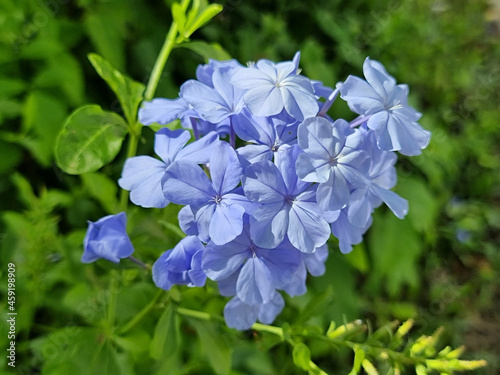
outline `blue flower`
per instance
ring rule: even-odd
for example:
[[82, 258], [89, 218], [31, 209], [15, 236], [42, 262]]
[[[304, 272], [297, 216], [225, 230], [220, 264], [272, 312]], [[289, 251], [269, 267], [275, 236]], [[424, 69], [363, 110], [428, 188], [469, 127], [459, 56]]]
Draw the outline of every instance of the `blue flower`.
[[428, 146], [430, 138], [430, 132], [422, 128], [417, 122], [422, 115], [407, 104], [408, 85], [396, 85], [395, 79], [387, 73], [383, 65], [376, 61], [367, 58], [364, 63], [363, 70], [366, 80], [350, 75], [340, 88], [341, 96], [348, 104], [352, 111], [366, 117], [367, 126], [375, 132], [378, 147], [387, 151], [398, 151], [403, 154], [411, 156], [420, 154], [422, 149]]
[[198, 140], [184, 147], [191, 137], [188, 131], [178, 129], [174, 131], [162, 127], [155, 135], [155, 153], [160, 156], [161, 160], [148, 156], [138, 156], [127, 159], [124, 165], [122, 176], [118, 181], [120, 187], [131, 192], [130, 199], [134, 204], [144, 207], [151, 207], [162, 208], [167, 206], [170, 202], [164, 196], [161, 183], [167, 169], [176, 160], [186, 160], [198, 163], [207, 163], [213, 147], [218, 140], [218, 135], [213, 132]]
[[279, 116], [269, 117], [257, 117], [245, 112], [243, 112], [238, 121], [234, 121], [234, 129], [239, 138], [251, 143], [251, 144], [238, 148], [236, 151], [245, 167], [256, 162], [264, 160], [273, 160], [274, 154], [284, 149], [280, 146], [294, 144], [296, 141], [298, 122], [285, 113]]
[[240, 68], [236, 70], [231, 80], [232, 84], [237, 87], [247, 90], [243, 96], [243, 99], [247, 107], [254, 116], [272, 116], [277, 115], [285, 109], [287, 113], [297, 120], [301, 121], [305, 118], [315, 116], [318, 112], [319, 106], [314, 95], [314, 90], [310, 80], [303, 76], [297, 74], [297, 65], [293, 62], [284, 62], [276, 64], [268, 60], [262, 59], [250, 68]]
[[375, 137], [372, 131], [368, 131], [364, 128], [360, 128], [355, 131], [363, 140], [362, 147], [369, 156], [368, 160], [370, 164], [366, 177], [365, 185], [357, 188], [351, 192], [351, 198], [349, 202], [347, 211], [349, 220], [351, 223], [359, 227], [365, 227], [369, 219], [374, 208], [378, 207], [383, 201], [389, 207], [398, 218], [403, 219], [408, 212], [408, 202], [389, 189], [395, 186], [397, 177], [394, 165], [397, 159], [396, 153], [392, 152], [380, 150], [376, 145]]
[[[212, 242], [208, 244], [203, 255], [202, 267], [206, 275], [214, 281], [230, 280], [235, 286], [234, 290], [239, 299], [250, 305], [257, 305], [268, 303], [272, 298], [276, 289], [282, 289], [292, 281], [292, 276], [298, 268], [302, 259], [301, 253], [285, 240], [274, 249], [265, 249], [258, 246], [250, 238], [248, 221], [247, 219], [244, 229], [240, 235], [230, 242], [219, 246]], [[230, 286], [226, 285], [226, 289]]]
[[167, 170], [163, 180], [163, 191], [166, 198], [177, 204], [190, 205], [195, 218], [200, 239], [206, 243], [211, 239], [217, 244], [223, 244], [232, 240], [241, 233], [243, 226], [243, 215], [246, 209], [250, 210], [252, 206], [245, 197], [234, 190], [240, 182], [242, 174], [242, 169], [235, 152], [226, 142], [220, 142], [212, 153], [209, 163], [210, 167], [211, 181], [200, 167], [193, 162], [181, 160], [175, 162]]
[[329, 120], [321, 117], [307, 118], [298, 128], [298, 144], [304, 152], [297, 157], [296, 167], [298, 177], [304, 181], [319, 183], [316, 195], [317, 202], [324, 211], [334, 211], [342, 208], [348, 203], [352, 188], [358, 186], [363, 186], [364, 180], [363, 174], [367, 168], [367, 154], [362, 150], [351, 147], [346, 147], [347, 138], [352, 132], [347, 122], [341, 119], [336, 121], [332, 124]]
[[249, 200], [262, 205], [251, 215], [250, 227], [252, 240], [259, 246], [266, 248], [275, 248], [287, 235], [292, 245], [301, 251], [311, 253], [316, 248], [325, 244], [330, 234], [330, 229], [325, 219], [321, 217], [321, 211], [314, 199], [316, 194], [315, 187], [309, 183], [299, 180], [295, 171], [295, 161], [300, 150], [296, 144], [288, 147], [277, 159], [276, 165], [267, 160], [251, 165], [247, 168], [242, 182], [244, 191]]
[[204, 250], [204, 246], [196, 236], [188, 236], [181, 240], [174, 248], [163, 253], [160, 257], [154, 264], [152, 270], [154, 284], [162, 289], [169, 290], [175, 284], [180, 285], [197, 286], [199, 287], [204, 285], [206, 280], [206, 276], [201, 268], [201, 262]]
[[88, 222], [88, 229], [84, 239], [84, 252], [81, 259], [82, 263], [90, 263], [102, 258], [106, 259], [115, 263], [119, 263], [120, 259], [129, 257], [134, 251], [133, 246], [126, 232], [126, 213], [122, 212], [118, 214], [105, 216], [96, 222]]
[[229, 66], [224, 68], [217, 68], [213, 71], [212, 80], [213, 88], [196, 80], [190, 80], [186, 82], [181, 86], [180, 95], [185, 101], [189, 103], [202, 118], [212, 123], [218, 123], [231, 116], [239, 113], [243, 106], [242, 97], [244, 90], [233, 86], [230, 82], [234, 69]]

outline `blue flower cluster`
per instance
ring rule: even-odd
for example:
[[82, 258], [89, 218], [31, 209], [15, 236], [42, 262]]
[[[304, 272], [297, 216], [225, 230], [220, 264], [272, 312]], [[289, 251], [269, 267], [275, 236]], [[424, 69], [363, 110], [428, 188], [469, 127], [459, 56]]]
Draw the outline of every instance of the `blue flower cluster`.
[[[168, 290], [174, 285], [203, 286], [208, 278], [217, 282], [221, 294], [232, 298], [225, 307], [224, 314], [228, 326], [245, 330], [258, 320], [270, 324], [285, 306], [280, 290], [292, 296], [305, 293], [307, 273], [316, 276], [324, 273], [328, 252], [326, 244], [332, 233], [339, 241], [340, 251], [348, 254], [371, 225], [373, 210], [384, 202], [399, 219], [408, 213], [408, 202], [389, 189], [396, 185], [396, 151], [406, 155], [417, 155], [429, 142], [430, 134], [417, 123], [421, 115], [407, 104], [408, 87], [397, 84], [380, 63], [367, 58], [363, 67], [365, 79], [352, 76], [332, 89], [301, 75], [298, 67], [300, 56], [299, 52], [292, 61], [276, 63], [263, 59], [246, 67], [233, 60], [221, 62], [213, 60], [197, 69], [197, 79], [184, 82], [178, 99], [156, 99], [145, 103], [139, 113], [140, 123], [165, 125], [179, 118], [183, 128], [191, 130], [195, 140], [190, 143], [191, 131], [163, 128], [156, 133], [155, 150], [160, 159], [147, 156], [135, 156], [126, 161], [119, 185], [130, 192], [130, 200], [139, 206], [162, 208], [171, 203], [183, 205], [178, 217], [180, 226], [187, 236], [174, 248], [164, 253], [153, 265], [153, 280], [158, 287]], [[338, 94], [359, 117], [351, 122], [330, 118], [326, 113]], [[126, 250], [110, 258], [128, 255]]]

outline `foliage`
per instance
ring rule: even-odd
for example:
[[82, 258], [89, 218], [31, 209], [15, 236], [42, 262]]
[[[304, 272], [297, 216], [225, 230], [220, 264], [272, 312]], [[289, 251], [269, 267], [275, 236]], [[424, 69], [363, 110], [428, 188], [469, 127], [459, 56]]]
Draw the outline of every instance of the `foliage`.
[[[0, 182], [2, 283], [6, 284], [8, 262], [16, 263], [17, 373], [68, 374], [107, 373], [111, 374], [160, 373], [205, 374], [300, 374], [306, 371], [335, 373], [389, 371], [381, 347], [423, 361], [414, 361], [417, 375], [431, 369], [442, 372], [440, 361], [458, 370], [483, 363], [454, 360], [462, 349], [450, 349], [464, 343], [472, 354], [465, 358], [485, 358], [490, 365], [474, 373], [493, 374], [498, 370], [498, 305], [500, 257], [498, 251], [500, 222], [499, 209], [499, 119], [498, 23], [486, 21], [487, 3], [419, 0], [411, 2], [383, 1], [246, 2], [227, 0], [222, 8], [199, 1], [184, 14], [176, 4], [173, 19], [168, 5], [131, 0], [124, 6], [118, 0], [34, 1], [18, 2], [7, 0], [0, 5]], [[180, 83], [191, 77], [197, 64], [212, 58], [288, 60], [300, 49], [305, 74], [332, 86], [355, 68], [361, 76], [361, 64], [366, 55], [383, 62], [395, 77], [412, 85], [413, 106], [425, 114], [421, 121], [433, 134], [431, 143], [422, 156], [400, 160], [397, 193], [410, 200], [410, 212], [406, 221], [399, 221], [384, 209], [375, 216], [373, 229], [349, 256], [340, 255], [336, 243], [331, 243], [326, 275], [310, 281], [308, 295], [289, 299], [276, 327], [260, 326], [243, 334], [232, 331], [219, 321], [225, 300], [217, 295], [216, 284], [209, 283], [202, 291], [179, 286], [166, 293], [156, 291], [149, 273], [126, 261], [118, 266], [102, 261], [90, 266], [80, 264], [86, 221], [117, 212], [127, 197], [119, 197], [116, 182], [128, 152], [120, 147], [128, 131], [127, 146], [134, 135], [140, 152], [152, 154], [153, 133], [147, 129], [139, 136], [135, 115], [150, 76], [158, 73], [156, 96], [175, 97]], [[162, 210], [129, 210], [129, 232], [135, 247], [148, 264], [183, 237], [175, 225], [176, 207]], [[98, 155], [91, 170], [83, 170], [77, 161], [68, 168], [60, 160], [75, 121], [89, 125], [88, 139], [75, 139], [74, 148], [93, 148], [91, 140], [111, 139], [108, 152]], [[172, 19], [178, 26], [176, 42], [163, 74], [153, 66]], [[416, 321], [414, 339], [404, 339], [393, 319]], [[110, 133], [99, 133], [87, 116], [109, 123]], [[7, 307], [3, 293], [0, 308], [4, 317]], [[339, 330], [348, 330], [346, 336], [329, 337]], [[81, 176], [64, 175], [60, 169], [78, 172]], [[199, 31], [195, 31], [220, 11], [212, 22]], [[7, 369], [7, 358], [1, 358], [0, 366]], [[347, 114], [347, 109], [339, 106], [336, 113]], [[371, 333], [371, 322], [381, 328]], [[332, 320], [338, 325], [326, 331]], [[277, 345], [283, 340], [294, 345]]]

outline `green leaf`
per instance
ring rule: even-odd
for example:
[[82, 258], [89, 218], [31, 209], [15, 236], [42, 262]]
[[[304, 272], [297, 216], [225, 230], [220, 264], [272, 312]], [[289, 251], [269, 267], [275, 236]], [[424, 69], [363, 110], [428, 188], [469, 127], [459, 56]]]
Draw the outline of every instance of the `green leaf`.
[[231, 368], [232, 354], [232, 350], [220, 332], [218, 332], [213, 323], [190, 319], [190, 324], [195, 328], [198, 333], [202, 347], [202, 348], [206, 355], [210, 364], [216, 373], [220, 375], [229, 374]]
[[369, 237], [369, 247], [373, 261], [373, 268], [371, 274], [371, 282], [375, 285], [385, 284], [391, 296], [395, 296], [401, 289], [406, 284], [412, 287], [418, 286], [418, 281], [417, 262], [421, 252], [421, 242], [420, 235], [413, 229], [409, 220], [401, 220], [397, 218], [390, 212], [386, 212], [382, 215], [377, 212], [374, 217], [373, 224]]
[[222, 11], [223, 7], [221, 4], [211, 4], [202, 11], [194, 21], [192, 24], [186, 25], [186, 30], [183, 35], [187, 38], [197, 30], [203, 26], [219, 13]]
[[150, 347], [150, 354], [152, 358], [159, 359], [165, 354], [171, 355], [176, 351], [179, 346], [179, 337], [176, 325], [176, 314], [171, 304], [168, 304], [155, 329], [155, 332]]
[[21, 93], [25, 90], [26, 85], [23, 80], [18, 79], [14, 78], [10, 78], [0, 77], [0, 97], [8, 97], [17, 95]]
[[84, 88], [83, 74], [79, 62], [71, 54], [61, 54], [49, 60], [46, 68], [37, 75], [34, 81], [34, 86], [44, 88], [57, 88], [63, 91], [61, 97], [67, 100], [69, 104], [76, 106], [80, 105], [83, 102]]
[[142, 99], [142, 95], [144, 91], [145, 87], [142, 83], [137, 82], [123, 75], [117, 70], [107, 61], [97, 54], [92, 53], [87, 56], [101, 78], [105, 80], [109, 86], [118, 97], [126, 118], [129, 124], [135, 124], [137, 120], [137, 109]]
[[102, 4], [98, 10], [91, 13], [85, 21], [85, 26], [88, 34], [98, 52], [111, 62], [113, 66], [122, 71], [124, 70], [125, 64], [124, 39], [123, 37], [125, 30], [125, 20], [128, 18], [126, 13], [130, 12], [128, 7], [118, 7], [106, 4]]
[[173, 3], [171, 9], [174, 22], [176, 22], [179, 33], [179, 34], [183, 35], [185, 30], [186, 20], [186, 16], [184, 10], [180, 4], [178, 3]]
[[120, 373], [119, 368], [117, 354], [116, 350], [113, 347], [110, 340], [105, 340], [102, 344], [98, 346], [95, 354], [90, 365], [89, 373], [93, 374], [112, 375], [116, 375]]
[[95, 171], [113, 160], [120, 150], [123, 140], [127, 133], [127, 126], [123, 118], [115, 113], [104, 111], [97, 105], [87, 105], [77, 109], [68, 117], [56, 142], [55, 156], [57, 165], [65, 172], [71, 174], [81, 174]]
[[6, 172], [15, 168], [17, 164], [21, 161], [22, 155], [22, 151], [20, 147], [14, 144], [4, 142], [0, 140], [0, 174], [6, 173]]
[[327, 304], [330, 303], [333, 297], [333, 289], [330, 285], [322, 292], [315, 295], [308, 303], [300, 313], [294, 323], [297, 324], [301, 324], [307, 321], [311, 317], [315, 315], [319, 311]]
[[421, 179], [411, 178], [403, 178], [398, 181], [397, 190], [398, 194], [399, 194], [409, 201], [409, 209], [408, 218], [411, 222], [414, 229], [421, 233], [426, 234], [428, 238], [433, 239], [436, 237], [436, 232], [439, 209], [438, 201], [427, 185]]
[[302, 369], [307, 371], [310, 370], [311, 365], [310, 367], [311, 355], [310, 350], [306, 345], [302, 343], [297, 343], [293, 349], [293, 361], [296, 366]]
[[22, 125], [25, 132], [29, 132], [25, 138], [21, 139], [20, 143], [28, 149], [43, 166], [47, 167], [51, 165], [54, 152], [54, 142], [63, 125], [67, 112], [66, 108], [63, 103], [55, 98], [40, 91], [34, 91], [27, 97], [23, 112], [23, 120]]
[[201, 41], [194, 41], [181, 44], [180, 47], [186, 48], [191, 50], [197, 53], [202, 56], [207, 63], [211, 59], [220, 60], [222, 61], [231, 59], [231, 56], [217, 43], [208, 43]]
[[85, 186], [89, 192], [91, 196], [97, 200], [103, 207], [107, 213], [111, 214], [116, 212], [118, 207], [117, 194], [117, 187], [116, 182], [105, 175], [101, 173], [90, 173], [88, 174], [83, 174], [81, 177]]

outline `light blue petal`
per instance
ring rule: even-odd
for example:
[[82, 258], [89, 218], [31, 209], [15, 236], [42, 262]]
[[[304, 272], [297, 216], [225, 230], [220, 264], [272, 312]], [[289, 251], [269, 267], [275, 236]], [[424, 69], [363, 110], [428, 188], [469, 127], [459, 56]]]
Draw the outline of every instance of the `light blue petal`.
[[396, 85], [396, 80], [392, 76], [388, 74], [383, 66], [380, 62], [373, 60], [367, 57], [364, 62], [363, 67], [363, 73], [367, 81], [370, 85], [378, 94], [382, 98], [388, 98]]
[[249, 249], [250, 243], [248, 245], [244, 245], [235, 243], [229, 243], [221, 246], [217, 246], [212, 242], [207, 245], [205, 249], [202, 262], [202, 268], [208, 277], [212, 280], [217, 281], [221, 281], [238, 272], [241, 266], [248, 257], [251, 256]]
[[189, 144], [178, 152], [176, 159], [177, 160], [183, 159], [181, 160], [191, 161], [198, 164], [204, 164], [209, 162], [210, 157], [216, 146], [219, 142], [219, 136], [216, 132], [212, 131], [207, 134], [199, 139]]
[[351, 224], [360, 227], [365, 227], [370, 219], [373, 209], [371, 202], [368, 195], [368, 191], [365, 189], [357, 189], [352, 192], [349, 203], [347, 208], [348, 218]]
[[150, 125], [156, 122], [162, 125], [165, 125], [181, 117], [184, 113], [190, 109], [188, 104], [184, 99], [180, 98], [172, 100], [170, 99], [157, 98], [149, 102], [144, 102], [142, 107], [139, 111], [139, 122], [145, 125]]
[[271, 161], [263, 161], [248, 167], [245, 171], [245, 175], [242, 182], [245, 195], [252, 201], [262, 203], [270, 203], [283, 202], [286, 189], [283, 179], [277, 167]]
[[258, 248], [256, 251], [259, 257], [261, 257], [271, 272], [274, 282], [275, 287], [279, 289], [283, 288], [292, 281], [292, 276], [298, 269], [302, 259], [302, 253], [293, 247], [287, 239], [284, 242], [273, 249], [268, 249]]
[[298, 156], [296, 163], [296, 173], [299, 178], [304, 181], [309, 182], [316, 182], [323, 183], [327, 182], [330, 177], [331, 171], [331, 166], [329, 162], [324, 159], [320, 159], [313, 156], [307, 153], [303, 153]]
[[312, 253], [315, 249], [317, 247], [324, 245], [330, 236], [330, 228], [326, 220], [319, 216], [317, 206], [314, 202], [294, 202], [290, 211], [289, 216], [288, 237], [293, 246], [305, 253]]
[[268, 303], [258, 306], [258, 314], [257, 316], [259, 321], [265, 324], [271, 324], [275, 320], [277, 315], [283, 310], [285, 304], [282, 296], [277, 292], [275, 292], [272, 298]]
[[231, 83], [231, 79], [233, 74], [235, 70], [229, 66], [224, 68], [219, 68], [215, 70], [212, 79], [214, 87], [217, 92], [223, 99], [227, 104], [229, 108], [231, 113], [238, 113], [241, 109], [243, 104], [242, 97], [245, 91], [243, 89], [236, 87]]
[[191, 138], [189, 131], [180, 129], [174, 130], [173, 131], [167, 128], [162, 128], [156, 132], [155, 137], [155, 144], [154, 149], [156, 154], [164, 161], [167, 166], [171, 164], [175, 160], [177, 155], [179, 152]]
[[295, 195], [296, 192], [304, 189], [308, 184], [303, 182], [299, 180], [295, 168], [297, 158], [302, 151], [298, 145], [294, 145], [290, 146], [286, 145], [281, 148], [281, 152], [275, 155], [275, 163], [283, 179], [286, 189], [286, 195]]
[[191, 208], [191, 206], [187, 205], [180, 210], [178, 214], [178, 219], [179, 225], [181, 229], [185, 234], [190, 235], [198, 235], [198, 229], [194, 214]]
[[227, 117], [232, 112], [228, 105], [216, 90], [206, 85], [194, 80], [189, 80], [182, 85], [180, 91], [180, 96], [193, 106], [196, 111], [200, 114], [203, 119], [213, 123], [217, 123]]
[[327, 182], [319, 184], [316, 194], [318, 204], [321, 209], [327, 211], [333, 211], [338, 210], [345, 206], [348, 203], [350, 195], [350, 188], [345, 178], [338, 168], [334, 168]]
[[198, 235], [201, 240], [206, 243], [210, 240], [210, 230], [209, 230], [212, 219], [215, 209], [216, 204], [212, 203], [207, 205], [203, 206], [196, 210], [195, 217], [197, 224], [198, 231]]
[[263, 71], [260, 70], [254, 67], [249, 68], [240, 68], [235, 70], [231, 79], [231, 83], [237, 87], [244, 89], [251, 89], [259, 86], [266, 85], [274, 85], [272, 77], [271, 77]]
[[288, 229], [288, 219], [290, 206], [282, 202], [280, 203], [268, 204], [257, 209], [250, 218], [250, 232], [253, 242], [258, 246], [263, 248], [272, 249], [279, 245], [283, 240]]
[[240, 194], [236, 194], [236, 192], [240, 191], [241, 187], [240, 187], [232, 191], [235, 193], [224, 194], [223, 201], [226, 205], [231, 205], [236, 204], [244, 208], [245, 212], [251, 215], [260, 205], [257, 203], [249, 201], [246, 196]]
[[279, 114], [283, 109], [284, 106], [282, 96], [280, 90], [273, 84], [268, 84], [260, 86], [251, 89], [246, 92], [243, 98], [244, 101], [251, 113], [256, 116], [271, 116]]
[[165, 172], [167, 166], [161, 161], [148, 156], [138, 156], [127, 159], [124, 165], [122, 176], [118, 181], [120, 187], [131, 192], [130, 199], [134, 204], [144, 207], [164, 208], [170, 203], [164, 196], [161, 182], [164, 176]]
[[335, 148], [335, 144], [342, 142], [342, 147], [345, 140], [345, 136], [341, 139], [335, 138], [333, 135], [333, 123], [322, 117], [312, 117], [307, 119], [298, 126], [297, 139], [299, 147], [307, 153], [316, 158], [328, 161], [331, 157], [336, 156]]
[[240, 330], [245, 330], [250, 329], [252, 325], [256, 322], [257, 318], [257, 313], [255, 308], [244, 303], [237, 297], [233, 297], [226, 305], [224, 309], [224, 316], [226, 323], [228, 327]]
[[200, 250], [194, 254], [191, 261], [191, 268], [188, 272], [188, 275], [191, 281], [188, 285], [189, 286], [203, 287], [205, 285], [207, 277], [201, 268], [202, 258], [204, 250]]
[[384, 105], [383, 100], [373, 88], [363, 79], [353, 76], [349, 76], [340, 88], [341, 96], [348, 104], [350, 109], [354, 112], [361, 115], [366, 115], [376, 113], [384, 110]]
[[185, 205], [196, 205], [207, 204], [215, 195], [211, 182], [202, 169], [195, 163], [183, 160], [179, 160], [170, 165], [165, 174], [162, 184], [165, 197], [173, 203]]
[[243, 171], [237, 156], [233, 148], [226, 142], [219, 142], [210, 158], [210, 172], [212, 180], [212, 184], [214, 189], [219, 196], [223, 195], [234, 189], [240, 182]]
[[362, 242], [362, 237], [371, 224], [371, 219], [365, 228], [361, 228], [353, 225], [349, 222], [347, 215], [343, 209], [338, 219], [334, 222], [331, 225], [333, 235], [339, 239], [339, 246], [342, 253], [346, 254], [352, 251], [352, 245], [358, 244]]
[[292, 276], [289, 283], [284, 286], [283, 290], [292, 297], [301, 295], [305, 294], [307, 290], [306, 285], [307, 271], [304, 262], [301, 262], [298, 268]]
[[[280, 90], [284, 106], [288, 114], [299, 121], [302, 121], [309, 117], [316, 116], [319, 110], [319, 105], [313, 93], [313, 89], [308, 79], [300, 76], [297, 76], [292, 79], [288, 78], [282, 85]], [[310, 86], [307, 91], [302, 87], [306, 85]]]
[[244, 302], [250, 305], [260, 304], [269, 302], [274, 292], [274, 286], [272, 274], [269, 269], [259, 257], [249, 257], [241, 270], [237, 283], [237, 296]]
[[243, 225], [243, 214], [245, 213], [245, 209], [241, 206], [237, 204], [227, 205], [223, 202], [217, 205], [209, 227], [209, 234], [211, 239], [215, 244], [220, 245], [226, 244], [234, 239], [242, 233]]
[[257, 117], [253, 116], [246, 110], [247, 115], [241, 114], [233, 117], [233, 125], [236, 135], [243, 140], [250, 142], [254, 142], [267, 145], [269, 147], [273, 146], [276, 138], [276, 133], [272, 123], [267, 117]]
[[371, 185], [370, 189], [373, 193], [375, 195], [384, 201], [384, 202], [399, 219], [403, 219], [408, 212], [408, 201], [397, 194], [390, 190], [384, 189], [379, 187], [375, 185]]
[[236, 151], [239, 157], [240, 162], [244, 168], [261, 161], [268, 160], [272, 160], [273, 156], [273, 153], [270, 148], [266, 145], [246, 145], [248, 146], [239, 147]]
[[311, 254], [303, 254], [303, 258], [308, 272], [313, 276], [320, 276], [324, 274], [326, 270], [325, 263], [327, 259], [328, 255], [328, 248], [326, 244], [315, 249], [317, 250]]

